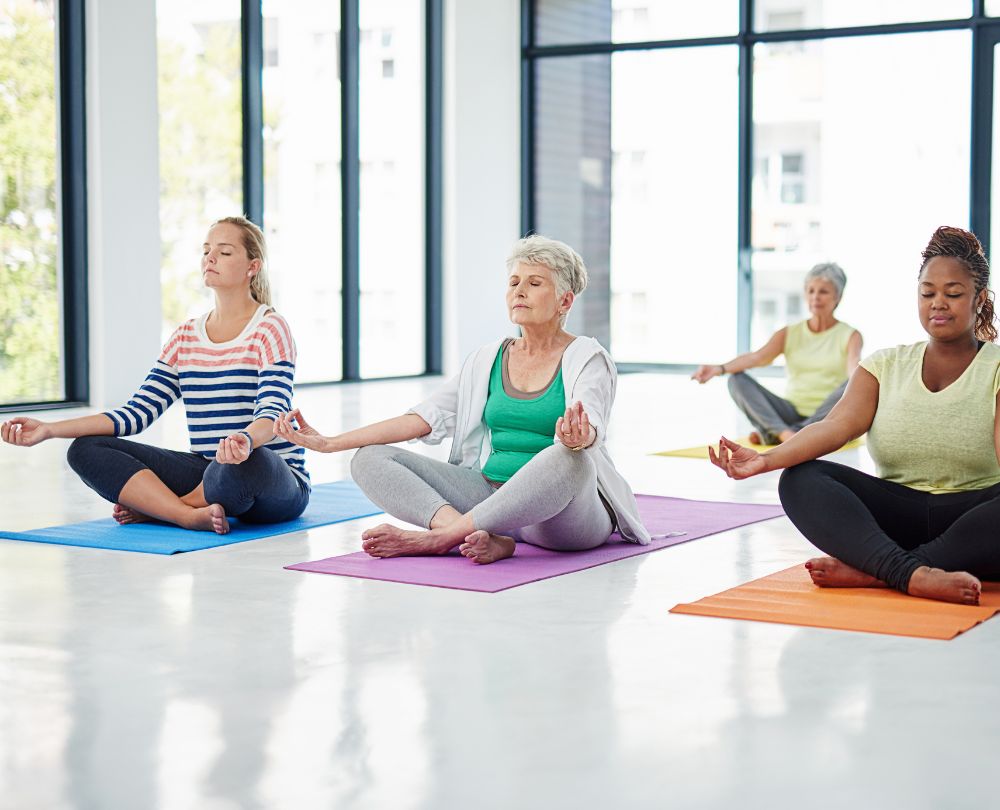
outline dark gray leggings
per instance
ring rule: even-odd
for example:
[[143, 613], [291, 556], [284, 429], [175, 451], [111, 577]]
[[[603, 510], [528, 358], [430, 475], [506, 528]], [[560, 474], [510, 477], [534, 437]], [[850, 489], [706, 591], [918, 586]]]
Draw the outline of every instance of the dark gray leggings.
[[798, 413], [792, 403], [769, 390], [748, 374], [741, 372], [729, 376], [728, 389], [733, 399], [748, 418], [756, 430], [760, 432], [768, 444], [777, 443], [777, 435], [787, 429], [797, 431], [808, 425], [822, 420], [840, 400], [846, 388], [846, 381], [827, 396], [814, 413], [806, 418]]
[[353, 478], [369, 498], [392, 516], [410, 523], [427, 527], [440, 508], [448, 504], [462, 514], [472, 512], [474, 527], [549, 549], [565, 551], [595, 548], [606, 542], [613, 530], [611, 519], [598, 493], [596, 469], [586, 450], [574, 452], [557, 443], [541, 451], [498, 490], [478, 471], [439, 461], [390, 445], [372, 445], [359, 449], [352, 460], [351, 469]]
[[817, 459], [784, 470], [779, 481], [779, 497], [788, 517], [810, 542], [829, 555], [905, 593], [912, 573], [922, 565], [950, 571], [965, 571], [983, 579], [1000, 580], [1000, 543], [997, 536], [1000, 525], [1000, 483], [985, 489], [957, 493], [931, 494], [884, 480], [840, 464]]
[[206, 502], [221, 504], [228, 515], [249, 523], [274, 523], [293, 519], [303, 512], [309, 501], [310, 489], [276, 453], [265, 447], [254, 449], [246, 461], [237, 465], [219, 464], [194, 453], [168, 450], [112, 436], [89, 436], [75, 439], [69, 447], [67, 458], [71, 467], [87, 485], [108, 501], [115, 503], [128, 480], [141, 470], [151, 470], [175, 495], [184, 496], [203, 483]]

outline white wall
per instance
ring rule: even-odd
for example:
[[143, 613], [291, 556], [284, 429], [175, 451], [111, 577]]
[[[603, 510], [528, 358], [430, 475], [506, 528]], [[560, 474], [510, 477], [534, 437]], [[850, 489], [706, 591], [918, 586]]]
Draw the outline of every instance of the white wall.
[[[156, 22], [155, 0], [87, 0], [89, 264], [91, 402], [94, 407], [115, 407], [133, 392], [154, 361], [160, 348], [160, 272]], [[466, 352], [511, 331], [503, 303], [506, 253], [519, 234], [520, 0], [447, 0], [445, 11], [445, 128], [444, 318], [446, 371], [455, 371]]]
[[160, 270], [156, 26], [156, 8], [154, 0], [88, 0], [86, 8], [88, 206], [91, 402], [95, 407], [118, 406], [132, 393], [156, 359], [160, 346]]
[[520, 235], [520, 5], [519, 0], [448, 0], [445, 5], [445, 111], [445, 202], [444, 255], [445, 370], [456, 370], [463, 356], [484, 343], [513, 332], [504, 307], [505, 271], [504, 261], [511, 245]]

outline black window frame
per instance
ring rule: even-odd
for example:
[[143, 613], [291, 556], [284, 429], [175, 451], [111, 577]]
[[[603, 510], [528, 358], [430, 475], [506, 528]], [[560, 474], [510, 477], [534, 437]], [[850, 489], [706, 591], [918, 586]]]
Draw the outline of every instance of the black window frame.
[[[341, 29], [338, 58], [341, 81], [341, 210], [342, 222], [341, 285], [342, 377], [338, 380], [297, 383], [298, 387], [387, 379], [401, 379], [441, 374], [443, 365], [442, 200], [443, 178], [442, 136], [443, 120], [443, 0], [424, 0], [425, 135], [424, 168], [424, 278], [425, 286], [424, 371], [419, 374], [373, 378], [360, 375], [360, 149], [359, 130], [360, 108], [360, 0], [341, 0]], [[263, 89], [262, 84], [263, 50], [263, 16], [261, 0], [242, 0], [243, 86], [243, 147], [244, 205], [248, 218], [263, 227], [264, 203]]]
[[[753, 47], [759, 43], [802, 42], [839, 38], [960, 30], [972, 31], [970, 187], [969, 228], [977, 234], [986, 252], [990, 256], [994, 49], [1000, 42], [1000, 16], [986, 16], [984, 0], [973, 0], [969, 18], [816, 29], [805, 29], [759, 32], [754, 30], [754, 0], [739, 0], [739, 32], [724, 36], [630, 42], [584, 42], [572, 44], [540, 45], [535, 41], [537, 0], [521, 0], [521, 232], [528, 235], [536, 228], [535, 101], [538, 62], [548, 59], [627, 52], [729, 45], [738, 47], [739, 58], [738, 97], [738, 209], [737, 214], [738, 262], [734, 269], [737, 292], [737, 353], [749, 351], [753, 298], [751, 222], [753, 163]], [[695, 365], [674, 363], [618, 363], [622, 371], [662, 370], [691, 371]]]
[[85, 406], [89, 399], [89, 357], [87, 198], [85, 75], [85, 56], [84, 0], [60, 0], [55, 4], [56, 26], [56, 74], [59, 129], [57, 133], [59, 162], [59, 246], [61, 278], [63, 398], [58, 400], [33, 401], [10, 403], [0, 401], [0, 412], [29, 411]]

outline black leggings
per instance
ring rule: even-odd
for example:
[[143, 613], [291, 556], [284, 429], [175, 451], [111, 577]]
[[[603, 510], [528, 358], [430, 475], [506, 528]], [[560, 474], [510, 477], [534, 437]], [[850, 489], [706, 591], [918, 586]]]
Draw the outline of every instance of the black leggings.
[[779, 497], [788, 517], [809, 541], [827, 554], [904, 592], [915, 569], [924, 565], [949, 571], [965, 571], [986, 580], [1000, 579], [1000, 483], [982, 490], [940, 494], [929, 494], [828, 461], [810, 461], [784, 470], [779, 481]]
[[89, 436], [76, 439], [71, 443], [67, 457], [71, 467], [87, 485], [108, 501], [116, 503], [123, 487], [138, 471], [151, 470], [175, 495], [184, 496], [203, 483], [206, 502], [221, 504], [227, 514], [248, 523], [274, 523], [294, 519], [303, 512], [309, 501], [310, 487], [298, 478], [278, 455], [266, 447], [254, 449], [247, 460], [238, 465], [220, 464], [194, 453], [174, 451], [110, 436]]

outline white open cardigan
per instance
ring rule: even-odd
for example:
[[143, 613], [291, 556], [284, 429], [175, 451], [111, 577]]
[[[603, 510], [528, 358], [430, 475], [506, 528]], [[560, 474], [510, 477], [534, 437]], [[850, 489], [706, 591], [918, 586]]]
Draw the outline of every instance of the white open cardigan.
[[[620, 533], [625, 540], [644, 545], [650, 543], [650, 535], [641, 522], [635, 497], [630, 487], [617, 470], [604, 444], [607, 426], [616, 390], [617, 372], [613, 360], [596, 339], [578, 336], [565, 350], [561, 361], [567, 407], [579, 400], [596, 431], [596, 441], [583, 452], [590, 453], [596, 467], [599, 491], [607, 500], [615, 513]], [[459, 374], [426, 400], [410, 409], [430, 425], [431, 431], [419, 440], [429, 444], [439, 444], [445, 437], [454, 437], [448, 463], [472, 469], [480, 469], [484, 446], [488, 441], [488, 432], [484, 420], [491, 370], [503, 340], [498, 340], [482, 347], [467, 357]]]

